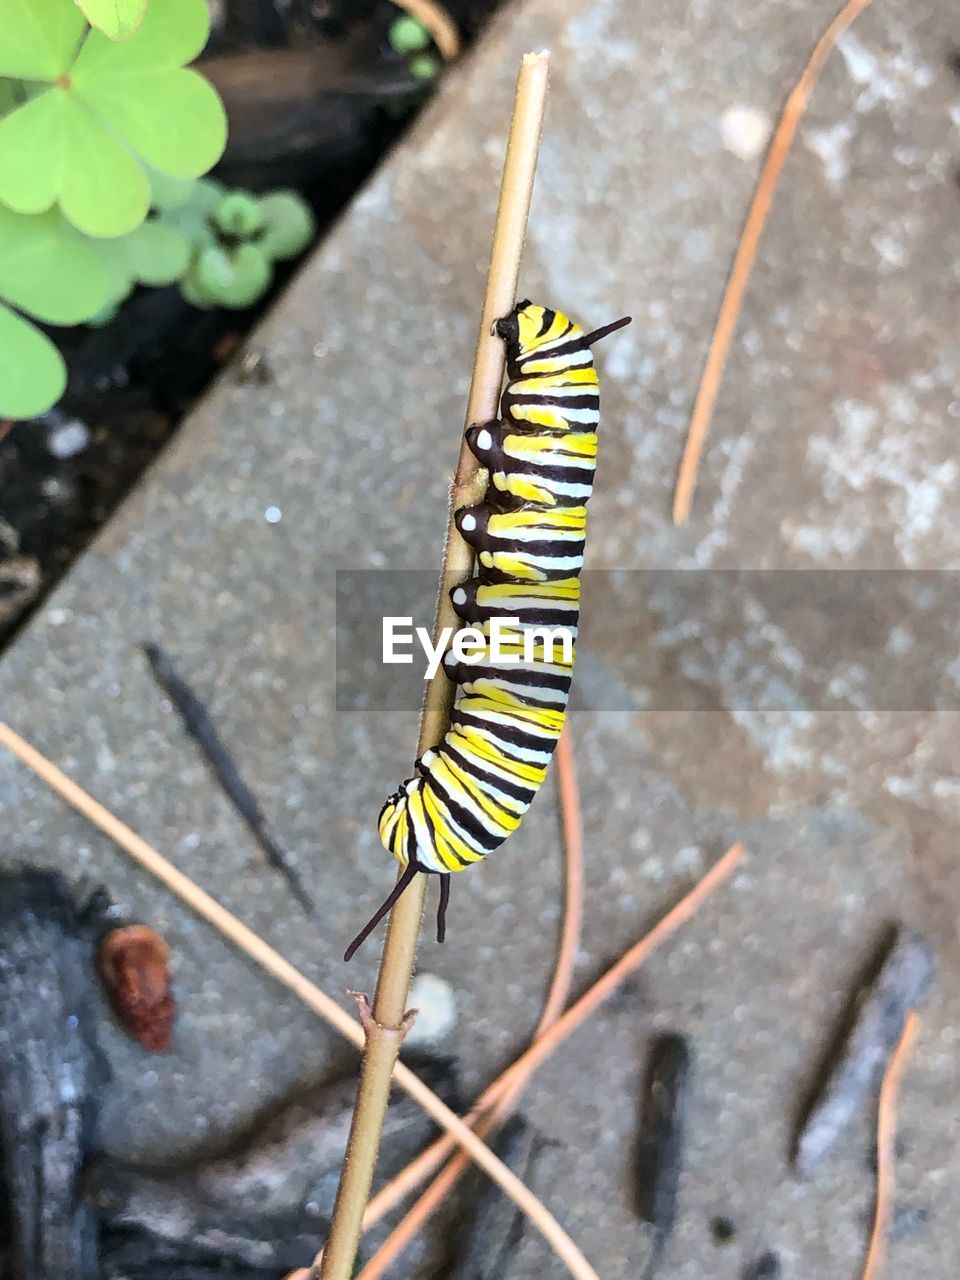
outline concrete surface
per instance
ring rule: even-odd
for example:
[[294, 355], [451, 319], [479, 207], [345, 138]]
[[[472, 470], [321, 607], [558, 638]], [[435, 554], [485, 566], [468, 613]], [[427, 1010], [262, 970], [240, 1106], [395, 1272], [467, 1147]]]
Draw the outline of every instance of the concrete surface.
[[[717, 409], [691, 525], [678, 532], [668, 522], [670, 493], [701, 360], [770, 121], [837, 0], [671, 7], [642, 0], [535, 0], [507, 11], [312, 260], [253, 340], [270, 354], [274, 385], [245, 386], [228, 371], [154, 470], [0, 665], [2, 715], [331, 992], [373, 983], [376, 947], [345, 970], [338, 956], [393, 877], [373, 827], [380, 800], [409, 767], [415, 713], [333, 712], [333, 569], [434, 566], [464, 398], [513, 77], [522, 51], [549, 45], [556, 68], [521, 288], [595, 325], [630, 310], [636, 323], [602, 349], [604, 455], [590, 521], [593, 568], [952, 569], [960, 564], [957, 445], [960, 92], [949, 58], [960, 36], [949, 0], [871, 6], [828, 63], [781, 185]], [[765, 1247], [778, 1251], [788, 1280], [857, 1275], [872, 1195], [869, 1114], [813, 1184], [792, 1182], [783, 1159], [794, 1110], [859, 965], [887, 918], [909, 918], [938, 945], [941, 969], [903, 1096], [898, 1200], [928, 1213], [927, 1224], [891, 1245], [890, 1274], [953, 1278], [960, 1244], [957, 1092], [960, 743], [956, 711], [884, 710], [882, 677], [841, 669], [815, 702], [797, 695], [791, 637], [754, 602], [742, 629], [721, 637], [706, 692], [690, 647], [698, 626], [677, 582], [641, 613], [615, 616], [600, 676], [623, 679], [616, 656], [653, 653], [654, 710], [578, 712], [573, 721], [584, 796], [589, 893], [578, 982], [628, 945], [735, 836], [749, 844], [751, 861], [618, 1000], [555, 1056], [530, 1091], [526, 1114], [552, 1139], [537, 1186], [606, 1280], [638, 1276], [649, 1243], [632, 1212], [631, 1164], [639, 1083], [654, 1028], [689, 1033], [697, 1065], [680, 1222], [659, 1274], [666, 1280], [734, 1280]], [[6, 861], [25, 857], [103, 881], [171, 940], [182, 1013], [172, 1054], [151, 1060], [106, 1027], [115, 1076], [107, 1101], [106, 1143], [123, 1154], [184, 1152], [300, 1082], [333, 1074], [353, 1059], [313, 1017], [193, 918], [11, 760], [0, 762]], [[421, 965], [453, 982], [460, 1014], [456, 1041], [467, 1089], [478, 1087], [521, 1045], [536, 1020], [553, 954], [558, 913], [557, 825], [548, 794], [499, 858], [455, 883], [449, 945], [423, 944]], [[209, 701], [272, 823], [322, 904], [320, 924], [307, 923], [226, 805], [155, 688], [136, 646], [148, 637], [162, 642]], [[910, 616], [897, 616], [875, 645], [932, 663]], [[506, 1280], [562, 1274], [534, 1236], [519, 1250]], [[709, 1222], [720, 1213], [737, 1224], [733, 1242], [717, 1246]], [[771, 697], [732, 696], [755, 672]], [[831, 634], [826, 628], [813, 657], [830, 671]]]

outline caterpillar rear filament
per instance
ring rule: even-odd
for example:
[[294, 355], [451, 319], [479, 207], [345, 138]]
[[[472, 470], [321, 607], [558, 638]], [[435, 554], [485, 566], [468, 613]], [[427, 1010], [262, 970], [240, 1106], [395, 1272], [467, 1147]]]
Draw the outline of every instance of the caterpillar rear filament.
[[[392, 892], [346, 951], [348, 961], [420, 871], [441, 876], [437, 925], [437, 940], [443, 942], [450, 875], [482, 860], [516, 829], [542, 783], [565, 719], [575, 653], [559, 655], [543, 629], [562, 628], [576, 641], [587, 507], [594, 479], [599, 417], [599, 384], [590, 348], [596, 341], [631, 322], [629, 316], [588, 334], [560, 312], [524, 301], [494, 327], [506, 345], [508, 381], [501, 398], [501, 419], [467, 428], [467, 445], [491, 475], [484, 503], [455, 512], [456, 527], [477, 555], [477, 576], [450, 591], [457, 616], [483, 634], [485, 644], [476, 663], [461, 663], [448, 651], [445, 672], [459, 686], [447, 734], [416, 761], [416, 772], [385, 803], [378, 818], [381, 841], [405, 868]], [[492, 630], [506, 619], [517, 619], [496, 661]]]

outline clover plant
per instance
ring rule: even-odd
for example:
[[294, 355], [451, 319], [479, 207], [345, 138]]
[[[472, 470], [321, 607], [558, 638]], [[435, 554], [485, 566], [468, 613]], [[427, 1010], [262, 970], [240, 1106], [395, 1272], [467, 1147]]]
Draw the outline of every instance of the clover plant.
[[184, 66], [201, 52], [210, 30], [206, 0], [0, 0], [4, 12], [0, 27], [0, 418], [32, 417], [54, 404], [66, 386], [66, 367], [54, 343], [25, 317], [53, 325], [105, 322], [135, 286], [179, 283], [186, 299], [199, 306], [245, 307], [258, 300], [273, 278], [273, 262], [299, 254], [314, 233], [311, 211], [293, 191], [256, 197], [201, 178], [223, 154], [227, 123], [217, 92], [200, 74]]
[[131, 231], [145, 219], [150, 203], [148, 167], [177, 179], [200, 177], [221, 157], [226, 141], [226, 117], [217, 93], [201, 75], [182, 66], [200, 53], [210, 32], [206, 0], [154, 0], [130, 38], [117, 43], [89, 27], [74, 0], [4, 0], [5, 16], [0, 28], [0, 75], [20, 83], [22, 100], [0, 120], [0, 201], [19, 213], [38, 213], [57, 205], [78, 229], [92, 236], [116, 236]]
[[260, 197], [241, 191], [228, 191], [210, 179], [195, 183], [196, 190], [187, 204], [160, 215], [183, 231], [191, 245], [191, 262], [180, 287], [186, 299], [198, 307], [222, 306], [230, 308], [244, 308], [259, 300], [273, 279], [274, 263], [296, 257], [311, 239], [315, 228], [311, 211], [299, 195], [291, 191], [276, 191]]

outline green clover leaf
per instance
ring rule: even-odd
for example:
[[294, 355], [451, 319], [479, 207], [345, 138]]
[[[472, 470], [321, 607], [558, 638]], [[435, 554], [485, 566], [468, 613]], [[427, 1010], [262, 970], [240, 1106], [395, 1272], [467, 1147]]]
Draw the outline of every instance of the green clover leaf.
[[[0, 299], [42, 321], [55, 324], [73, 324], [83, 322], [102, 308], [110, 298], [111, 281], [96, 252], [54, 209], [36, 216], [20, 215], [0, 205]], [[66, 368], [54, 344], [25, 319], [0, 302], [0, 415], [12, 418], [30, 417], [49, 408], [61, 395], [66, 383]]]
[[61, 325], [80, 323], [100, 309], [109, 298], [109, 284], [100, 259], [92, 247], [54, 209], [35, 216], [20, 215], [0, 205], [0, 295], [19, 309], [44, 322]]
[[191, 247], [183, 233], [174, 227], [151, 217], [125, 236], [107, 239], [90, 240], [90, 244], [99, 258], [110, 280], [110, 307], [114, 308], [127, 297], [135, 285], [164, 286], [179, 280], [186, 272], [190, 261]]
[[183, 292], [188, 301], [200, 306], [218, 305], [233, 309], [243, 309], [256, 303], [268, 289], [273, 274], [272, 266], [259, 249], [251, 243], [241, 243], [233, 251], [214, 244], [201, 250], [191, 271], [184, 281]]
[[276, 260], [286, 260], [298, 256], [311, 240], [315, 232], [315, 223], [310, 207], [299, 194], [293, 191], [279, 190], [264, 195], [260, 201], [265, 227], [264, 233], [259, 242], [261, 250], [270, 258]]
[[112, 40], [123, 40], [129, 38], [141, 25], [146, 8], [146, 0], [75, 0], [91, 25], [101, 31]]
[[153, 170], [148, 174], [151, 188], [151, 203], [154, 208], [163, 210], [175, 208], [185, 204], [191, 199], [194, 189], [203, 180], [187, 180], [175, 179]]
[[173, 179], [192, 179], [207, 171], [221, 156], [226, 141], [226, 119], [220, 99], [206, 79], [182, 65], [202, 50], [210, 27], [206, 0], [167, 0], [150, 4], [138, 30], [123, 43], [114, 43], [98, 31], [91, 31], [80, 45], [85, 23], [73, 0], [3, 0], [9, 7], [0, 36], [0, 75], [44, 82], [37, 93], [0, 120], [0, 200], [20, 213], [40, 213], [58, 202], [68, 220], [91, 236], [120, 236], [142, 223], [150, 205], [149, 168]]
[[4, 21], [0, 39], [0, 76], [27, 80], [54, 80], [66, 69], [76, 52], [85, 27], [83, 15], [73, 3], [60, 0], [4, 0]]
[[[226, 192], [222, 184], [212, 179], [199, 179], [190, 184], [188, 192], [182, 197], [162, 199], [158, 197], [156, 185], [154, 185], [154, 203], [157, 208], [157, 220], [180, 231], [195, 251], [216, 241], [212, 215]], [[175, 193], [164, 190], [163, 195], [172, 197]]]
[[218, 230], [226, 236], [247, 239], [258, 233], [263, 228], [263, 215], [260, 202], [257, 197], [243, 190], [235, 190], [227, 193], [215, 209], [213, 216]]
[[67, 371], [62, 357], [50, 339], [30, 323], [0, 303], [0, 415], [14, 420], [32, 417], [47, 410], [59, 399], [66, 387]]

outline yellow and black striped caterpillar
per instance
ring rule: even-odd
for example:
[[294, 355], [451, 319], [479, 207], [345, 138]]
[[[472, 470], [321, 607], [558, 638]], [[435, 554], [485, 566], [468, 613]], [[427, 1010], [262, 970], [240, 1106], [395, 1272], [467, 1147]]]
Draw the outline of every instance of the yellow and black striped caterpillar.
[[[348, 960], [420, 871], [441, 875], [437, 935], [443, 941], [450, 874], [483, 859], [516, 829], [541, 785], [564, 722], [573, 666], [573, 644], [559, 658], [544, 629], [563, 628], [575, 644], [586, 527], [586, 507], [594, 481], [599, 415], [599, 386], [590, 346], [630, 322], [629, 316], [588, 334], [560, 312], [524, 301], [494, 327], [506, 345], [508, 383], [502, 394], [500, 420], [468, 427], [466, 439], [473, 453], [489, 472], [490, 484], [482, 504], [455, 512], [456, 527], [477, 554], [477, 576], [450, 591], [456, 614], [483, 634], [484, 640], [477, 663], [461, 663], [448, 651], [445, 672], [459, 687], [447, 734], [416, 762], [416, 774], [385, 802], [378, 821], [382, 843], [405, 868], [393, 891], [347, 950]], [[494, 629], [506, 619], [516, 620], [495, 658]]]

